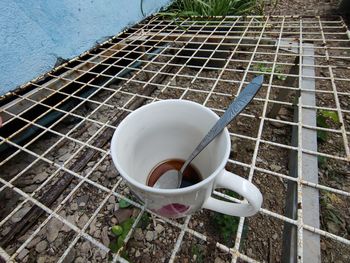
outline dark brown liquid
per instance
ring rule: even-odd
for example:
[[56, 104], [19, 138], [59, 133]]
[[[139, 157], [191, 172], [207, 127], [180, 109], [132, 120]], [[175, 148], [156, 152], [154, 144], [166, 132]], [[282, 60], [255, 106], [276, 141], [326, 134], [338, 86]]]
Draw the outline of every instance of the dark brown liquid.
[[[161, 176], [166, 172], [170, 170], [180, 170], [185, 161], [178, 159], [170, 159], [159, 164], [153, 169], [148, 177], [147, 184], [149, 186], [153, 187], [154, 185]], [[201, 181], [202, 179], [199, 172], [198, 171], [194, 166], [190, 164], [186, 169], [183, 174], [183, 177], [182, 182], [180, 188], [187, 187], [195, 184]]]

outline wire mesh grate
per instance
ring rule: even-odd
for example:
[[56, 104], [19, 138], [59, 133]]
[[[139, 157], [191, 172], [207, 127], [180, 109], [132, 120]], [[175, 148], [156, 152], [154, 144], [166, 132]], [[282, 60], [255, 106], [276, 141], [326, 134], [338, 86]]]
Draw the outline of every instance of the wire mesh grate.
[[[160, 16], [152, 16], [106, 42], [23, 86], [15, 92], [2, 97], [0, 113], [3, 119], [3, 126], [0, 130], [1, 171], [0, 182], [0, 255], [4, 260], [26, 262], [33, 258], [43, 262], [77, 262], [109, 260], [116, 262], [151, 260], [158, 262], [194, 262], [203, 260], [217, 262], [248, 262], [279, 261], [318, 262], [346, 261], [350, 255], [350, 216], [347, 204], [350, 196], [349, 167], [350, 110], [349, 105], [350, 45], [349, 32], [341, 17], [301, 17], [287, 16], [261, 17], [257, 16], [197, 18], [173, 20]], [[250, 180], [260, 188], [264, 197], [264, 203], [258, 214], [250, 218], [223, 217], [205, 210], [178, 220], [163, 218], [146, 209], [130, 192], [111, 162], [109, 143], [114, 130], [129, 113], [145, 104], [167, 99], [185, 99], [200, 103], [221, 115], [229, 104], [252, 78], [259, 74], [265, 74], [265, 83], [254, 100], [229, 127], [232, 147], [227, 169]], [[134, 219], [118, 253], [112, 253], [114, 240], [109, 227], [120, 222], [122, 216]], [[234, 202], [244, 202], [232, 193], [217, 189], [212, 193], [220, 198]], [[131, 206], [123, 210], [119, 205], [120, 200], [126, 200]]]

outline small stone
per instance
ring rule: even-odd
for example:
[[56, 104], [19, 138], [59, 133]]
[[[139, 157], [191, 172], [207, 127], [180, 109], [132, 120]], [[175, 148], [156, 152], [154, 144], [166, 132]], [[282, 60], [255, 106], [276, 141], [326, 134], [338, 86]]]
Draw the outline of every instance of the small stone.
[[64, 238], [62, 237], [58, 237], [55, 241], [54, 243], [55, 247], [59, 247], [63, 244], [64, 240]]
[[106, 207], [106, 208], [108, 211], [112, 211], [114, 207], [114, 204], [108, 204]]
[[65, 154], [60, 156], [58, 159], [58, 161], [63, 162], [69, 159], [71, 155], [71, 153], [67, 152], [69, 153], [65, 153]]
[[112, 225], [116, 225], [118, 222], [116, 218], [114, 216], [111, 220]]
[[247, 254], [248, 256], [252, 256], [253, 255], [253, 251], [252, 248], [248, 248], [247, 250]]
[[154, 239], [154, 232], [152, 231], [147, 231], [146, 234], [145, 239], [146, 237], [146, 240], [150, 242], [151, 241]]
[[82, 228], [84, 227], [87, 222], [88, 222], [89, 218], [86, 214], [84, 214], [79, 218], [78, 225], [81, 229]]
[[218, 257], [216, 257], [214, 263], [225, 263], [225, 261]]
[[7, 227], [2, 231], [2, 235], [4, 236], [8, 234], [11, 230], [13, 228], [9, 227]]
[[164, 231], [164, 227], [162, 225], [158, 224], [157, 224], [155, 228], [156, 233], [160, 234], [160, 233]]
[[135, 254], [135, 256], [136, 258], [141, 256], [141, 254], [139, 250], [137, 250]]
[[45, 251], [47, 247], [48, 244], [47, 241], [43, 240], [37, 244], [35, 248], [35, 250], [39, 253], [41, 253]]
[[273, 132], [277, 135], [281, 135], [279, 136], [286, 135], [286, 131], [283, 129], [277, 129]]
[[23, 190], [23, 191], [27, 193], [31, 193], [35, 191], [36, 190], [38, 186], [34, 184], [32, 185], [27, 186], [21, 189]]
[[98, 168], [99, 170], [99, 171], [103, 173], [104, 172], [107, 170], [107, 166], [106, 165], [102, 165]]
[[71, 207], [70, 205], [70, 209], [73, 211], [76, 211], [78, 208], [78, 203], [76, 202], [72, 202]]
[[33, 178], [33, 182], [36, 183], [40, 183], [44, 181], [45, 181], [48, 176], [49, 175], [45, 172], [42, 172], [40, 173]]
[[91, 246], [90, 244], [89, 241], [85, 241], [82, 245], [80, 251], [80, 252], [84, 254], [88, 254], [89, 250], [90, 252]]
[[200, 227], [203, 227], [204, 225], [203, 221], [202, 223], [201, 221], [199, 224]]
[[139, 212], [139, 210], [135, 208], [133, 208], [132, 215], [132, 217], [136, 218], [138, 216]]
[[30, 209], [30, 207], [24, 207], [26, 208], [22, 208], [13, 215], [11, 219], [12, 222], [15, 223], [19, 222], [23, 217]]
[[100, 250], [97, 252], [101, 257], [103, 259], [105, 259], [107, 255], [107, 252], [105, 251]]
[[258, 157], [257, 156], [256, 161], [259, 162], [263, 163], [264, 161], [262, 158]]
[[68, 225], [64, 224], [64, 225], [61, 230], [61, 231], [65, 232], [69, 232], [71, 229]]
[[41, 240], [42, 239], [38, 236], [35, 237], [35, 238], [31, 240], [27, 246], [28, 249], [29, 247], [29, 249], [37, 245]]
[[84, 263], [87, 261], [81, 257], [79, 257], [75, 259], [74, 263]]
[[107, 174], [107, 178], [112, 179], [117, 177], [117, 173], [114, 171], [108, 171]]
[[[75, 217], [74, 215], [70, 215], [67, 217], [67, 221], [68, 221], [73, 224], [75, 224]], [[71, 228], [67, 225], [65, 223], [61, 230], [62, 231], [67, 232], [71, 231]]]
[[66, 257], [63, 259], [63, 263], [72, 263], [74, 260], [75, 256], [76, 252], [75, 254], [75, 249], [72, 248], [68, 253]]
[[91, 223], [89, 229], [89, 234], [92, 235], [93, 235], [96, 230], [96, 217]]
[[93, 236], [98, 239], [101, 237], [101, 230], [98, 229], [94, 232]]
[[102, 240], [102, 243], [106, 246], [108, 247], [110, 242], [108, 235], [108, 228], [106, 225], [102, 230], [101, 236]]
[[46, 263], [47, 261], [47, 260], [46, 256], [39, 256], [37, 259], [37, 263]]
[[339, 232], [340, 230], [340, 226], [337, 224], [331, 221], [329, 222], [327, 222], [327, 227], [330, 233], [331, 232], [333, 234], [337, 234], [341, 232]]
[[54, 241], [57, 237], [59, 232], [63, 226], [63, 223], [57, 219], [55, 218], [53, 219], [51, 219], [47, 226], [46, 231], [47, 239], [50, 243]]
[[89, 199], [89, 196], [88, 195], [84, 195], [77, 198], [77, 203], [79, 207], [81, 207], [85, 206]]
[[58, 214], [62, 217], [65, 218], [66, 216], [66, 211], [65, 210], [61, 210]]
[[26, 257], [29, 252], [29, 250], [25, 248], [22, 250], [21, 251], [18, 255], [17, 258], [18, 259], [21, 261]]
[[278, 238], [278, 234], [276, 233], [271, 237], [275, 240]]
[[238, 151], [238, 147], [237, 143], [233, 142], [232, 147], [232, 151], [235, 153], [239, 152]]
[[144, 238], [143, 232], [141, 228], [136, 228], [134, 234], [134, 239], [140, 241], [142, 241]]
[[111, 204], [115, 204], [116, 203], [116, 199], [114, 195], [113, 195], [109, 197], [108, 202]]
[[[286, 124], [279, 122], [273, 121], [269, 122], [271, 123], [271, 125], [277, 128], [281, 128], [286, 126]], [[281, 120], [281, 119], [278, 115], [276, 118], [277, 120]]]
[[270, 166], [271, 170], [272, 170], [276, 172], [280, 171], [282, 168], [282, 167], [278, 165], [273, 164], [271, 165]]
[[281, 107], [279, 110], [278, 114], [281, 116], [286, 116], [290, 115], [288, 109], [284, 107]]

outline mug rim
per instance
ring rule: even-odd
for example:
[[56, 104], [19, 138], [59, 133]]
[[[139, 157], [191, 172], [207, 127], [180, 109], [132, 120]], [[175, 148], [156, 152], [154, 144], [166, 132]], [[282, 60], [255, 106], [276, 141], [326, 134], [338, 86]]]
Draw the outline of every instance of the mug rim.
[[231, 146], [231, 142], [229, 132], [226, 126], [223, 131], [225, 136], [224, 138], [227, 142], [224, 157], [220, 163], [214, 171], [208, 177], [196, 184], [186, 187], [182, 188], [170, 189], [163, 189], [151, 187], [141, 183], [129, 176], [118, 161], [116, 147], [112, 147], [118, 142], [116, 142], [118, 134], [123, 127], [125, 126], [129, 119], [133, 118], [137, 114], [152, 107], [156, 107], [161, 104], [177, 103], [184, 104], [191, 104], [201, 108], [209, 114], [213, 116], [218, 120], [219, 116], [214, 112], [210, 109], [206, 107], [201, 104], [191, 101], [187, 100], [173, 99], [158, 101], [143, 106], [132, 112], [127, 116], [123, 120], [117, 127], [114, 132], [111, 142], [110, 150], [113, 162], [122, 177], [129, 183], [133, 185], [137, 188], [143, 191], [150, 192], [154, 194], [178, 194], [190, 192], [205, 185], [215, 178], [215, 177], [222, 169], [223, 171], [229, 157]]

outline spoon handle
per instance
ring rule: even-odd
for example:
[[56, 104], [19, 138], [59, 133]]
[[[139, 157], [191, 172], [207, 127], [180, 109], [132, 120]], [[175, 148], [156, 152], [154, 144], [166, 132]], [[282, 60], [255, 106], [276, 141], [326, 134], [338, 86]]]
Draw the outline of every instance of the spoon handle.
[[189, 157], [181, 168], [180, 173], [181, 179], [180, 177], [179, 183], [181, 184], [182, 179], [182, 175], [186, 168], [189, 163], [209, 144], [228, 124], [245, 108], [254, 97], [259, 90], [263, 83], [263, 75], [254, 78], [247, 86], [231, 104], [222, 116], [214, 125], [204, 138], [202, 140]]

